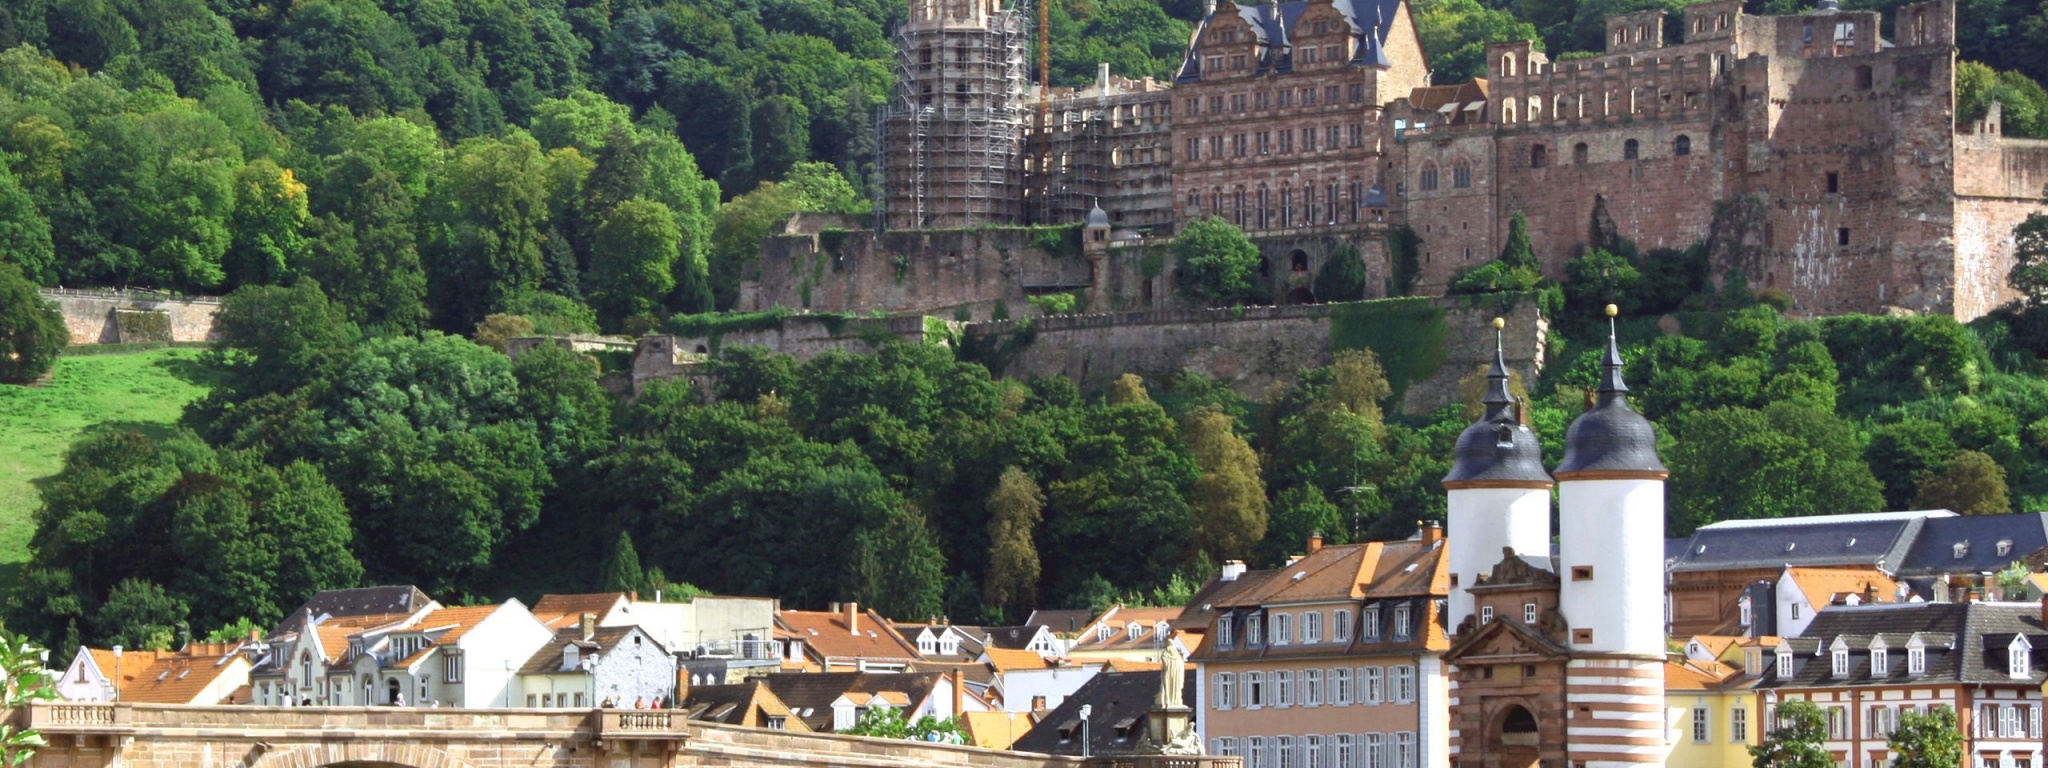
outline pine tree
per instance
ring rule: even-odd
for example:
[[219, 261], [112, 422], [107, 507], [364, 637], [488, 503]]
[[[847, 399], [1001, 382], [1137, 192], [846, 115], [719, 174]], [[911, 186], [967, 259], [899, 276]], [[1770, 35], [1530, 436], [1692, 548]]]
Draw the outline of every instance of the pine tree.
[[1528, 222], [1524, 214], [1518, 211], [1511, 216], [1507, 240], [1499, 258], [1504, 265], [1511, 268], [1520, 268], [1535, 269], [1539, 268], [1528, 230]]
[[605, 562], [602, 569], [598, 589], [602, 592], [638, 592], [645, 580], [645, 572], [642, 568], [638, 554], [629, 532], [621, 531], [611, 555]]
[[1260, 474], [1258, 457], [1246, 441], [1234, 432], [1234, 419], [1214, 405], [1206, 405], [1191, 412], [1183, 419], [1182, 434], [1202, 473], [1189, 496], [1194, 518], [1196, 548], [1218, 559], [1240, 555], [1266, 535], [1268, 517], [1265, 490]]
[[1011, 616], [1022, 616], [1037, 606], [1036, 586], [1042, 570], [1034, 540], [1035, 531], [1042, 518], [1045, 497], [1034, 480], [1014, 465], [1005, 470], [987, 501], [990, 540], [989, 565], [983, 588], [984, 602], [991, 611], [999, 611]]

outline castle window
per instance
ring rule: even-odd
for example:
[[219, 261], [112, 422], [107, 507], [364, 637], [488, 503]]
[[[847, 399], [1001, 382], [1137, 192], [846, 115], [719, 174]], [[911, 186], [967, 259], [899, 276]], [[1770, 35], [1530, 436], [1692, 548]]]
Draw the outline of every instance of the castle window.
[[1504, 124], [1512, 124], [1516, 122], [1516, 106], [1514, 100], [1503, 101], [1503, 107], [1502, 116]]
[[1873, 86], [1873, 69], [1868, 65], [1860, 65], [1855, 68], [1854, 73], [1855, 87], [1859, 90], [1870, 90]]
[[1592, 566], [1573, 566], [1571, 570], [1571, 577], [1573, 581], [1587, 581], [1594, 579], [1594, 571]]
[[1837, 228], [1837, 242], [1838, 246], [1846, 246], [1850, 244], [1850, 230], [1847, 228]]
[[1297, 249], [1292, 252], [1290, 256], [1290, 269], [1292, 273], [1301, 274], [1309, 271], [1309, 257], [1304, 251]]
[[1543, 145], [1540, 144], [1531, 146], [1530, 155], [1530, 167], [1535, 168], [1542, 168], [1547, 166], [1547, 148]]
[[1586, 143], [1581, 142], [1575, 145], [1573, 151], [1573, 161], [1575, 165], [1587, 165], [1589, 157], [1589, 149]]
[[1839, 193], [1840, 183], [1839, 174], [1836, 172], [1828, 172], [1826, 175], [1826, 191], [1830, 194]]
[[1639, 159], [1640, 151], [1640, 145], [1638, 141], [1634, 139], [1630, 139], [1625, 141], [1623, 149], [1624, 160], [1634, 160]]
[[1454, 165], [1454, 188], [1464, 189], [1472, 187], [1472, 174], [1470, 165], [1461, 159]]
[[1688, 135], [1681, 135], [1674, 140], [1674, 145], [1673, 149], [1676, 156], [1690, 156], [1692, 149], [1692, 141]]
[[1507, 77], [1513, 77], [1517, 76], [1516, 57], [1511, 53], [1503, 55], [1501, 61], [1501, 68], [1502, 76]]
[[1493, 606], [1481, 606], [1480, 619], [1481, 624], [1488, 624], [1492, 622], [1494, 617], [1495, 612]]
[[1432, 163], [1425, 163], [1421, 172], [1419, 185], [1422, 191], [1435, 191], [1438, 187], [1438, 168]]

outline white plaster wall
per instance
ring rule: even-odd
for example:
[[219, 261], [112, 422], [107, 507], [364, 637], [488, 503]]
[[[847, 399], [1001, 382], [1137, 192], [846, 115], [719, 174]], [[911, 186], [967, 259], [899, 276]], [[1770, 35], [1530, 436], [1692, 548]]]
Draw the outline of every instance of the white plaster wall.
[[[499, 707], [522, 706], [523, 696], [516, 679], [517, 669], [552, 639], [553, 633], [518, 600], [509, 600], [459, 639], [457, 645], [465, 655], [464, 680], [459, 686], [452, 686], [447, 696], [465, 707]], [[441, 680], [445, 680], [445, 669], [435, 665]]]
[[1099, 673], [1101, 665], [1089, 665], [1037, 670], [1021, 670], [1004, 673], [1001, 687], [1003, 692], [1002, 709], [1007, 712], [1020, 713], [1031, 711], [1032, 697], [1045, 696], [1047, 709], [1055, 708], [1085, 683]]
[[[1777, 597], [1772, 609], [1776, 614], [1778, 634], [1784, 637], [1794, 637], [1803, 635], [1804, 630], [1814, 617], [1815, 608], [1798, 587], [1797, 583], [1787, 571], [1779, 577], [1776, 593]], [[1797, 618], [1793, 618], [1795, 605], [1797, 609]]]
[[1504, 489], [1461, 489], [1448, 491], [1448, 524], [1449, 568], [1455, 579], [1449, 597], [1449, 624], [1453, 632], [1466, 616], [1474, 614], [1474, 600], [1467, 591], [1479, 575], [1487, 573], [1502, 560], [1504, 547], [1512, 547], [1518, 554], [1542, 557], [1549, 554], [1551, 536], [1549, 490], [1508, 488]]
[[64, 671], [57, 685], [57, 694], [63, 701], [106, 702], [112, 700], [112, 687], [107, 676], [98, 669], [84, 648], [80, 648], [69, 667]]
[[667, 700], [673, 692], [676, 675], [676, 660], [658, 643], [643, 631], [636, 631], [603, 654], [595, 670], [596, 694], [599, 701], [609, 696], [624, 706], [630, 706], [635, 699]]
[[[1573, 629], [1588, 628], [1593, 631], [1592, 643], [1573, 645], [1575, 649], [1603, 652], [1621, 652], [1663, 656], [1666, 645], [1663, 551], [1665, 536], [1664, 483], [1652, 480], [1579, 480], [1560, 483], [1560, 545], [1561, 609]], [[1591, 565], [1594, 576], [1588, 580], [1573, 579], [1572, 568]]]

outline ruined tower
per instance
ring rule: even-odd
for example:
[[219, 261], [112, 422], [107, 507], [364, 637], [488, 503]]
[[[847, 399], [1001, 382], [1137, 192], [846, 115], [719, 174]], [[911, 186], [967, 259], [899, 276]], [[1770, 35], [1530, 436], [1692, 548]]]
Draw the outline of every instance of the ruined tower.
[[1018, 8], [1004, 8], [1002, 0], [911, 0], [909, 18], [897, 33], [896, 90], [879, 118], [878, 167], [881, 171], [881, 222], [890, 230], [958, 228], [1022, 222], [1022, 153], [1028, 115], [1025, 18]]

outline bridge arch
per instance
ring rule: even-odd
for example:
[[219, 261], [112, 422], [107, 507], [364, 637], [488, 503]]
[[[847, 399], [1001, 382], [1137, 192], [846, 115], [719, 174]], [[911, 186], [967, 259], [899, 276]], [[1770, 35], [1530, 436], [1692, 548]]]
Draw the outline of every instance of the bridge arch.
[[249, 764], [251, 768], [475, 768], [471, 764], [453, 757], [442, 750], [416, 743], [390, 742], [364, 740], [275, 748]]

